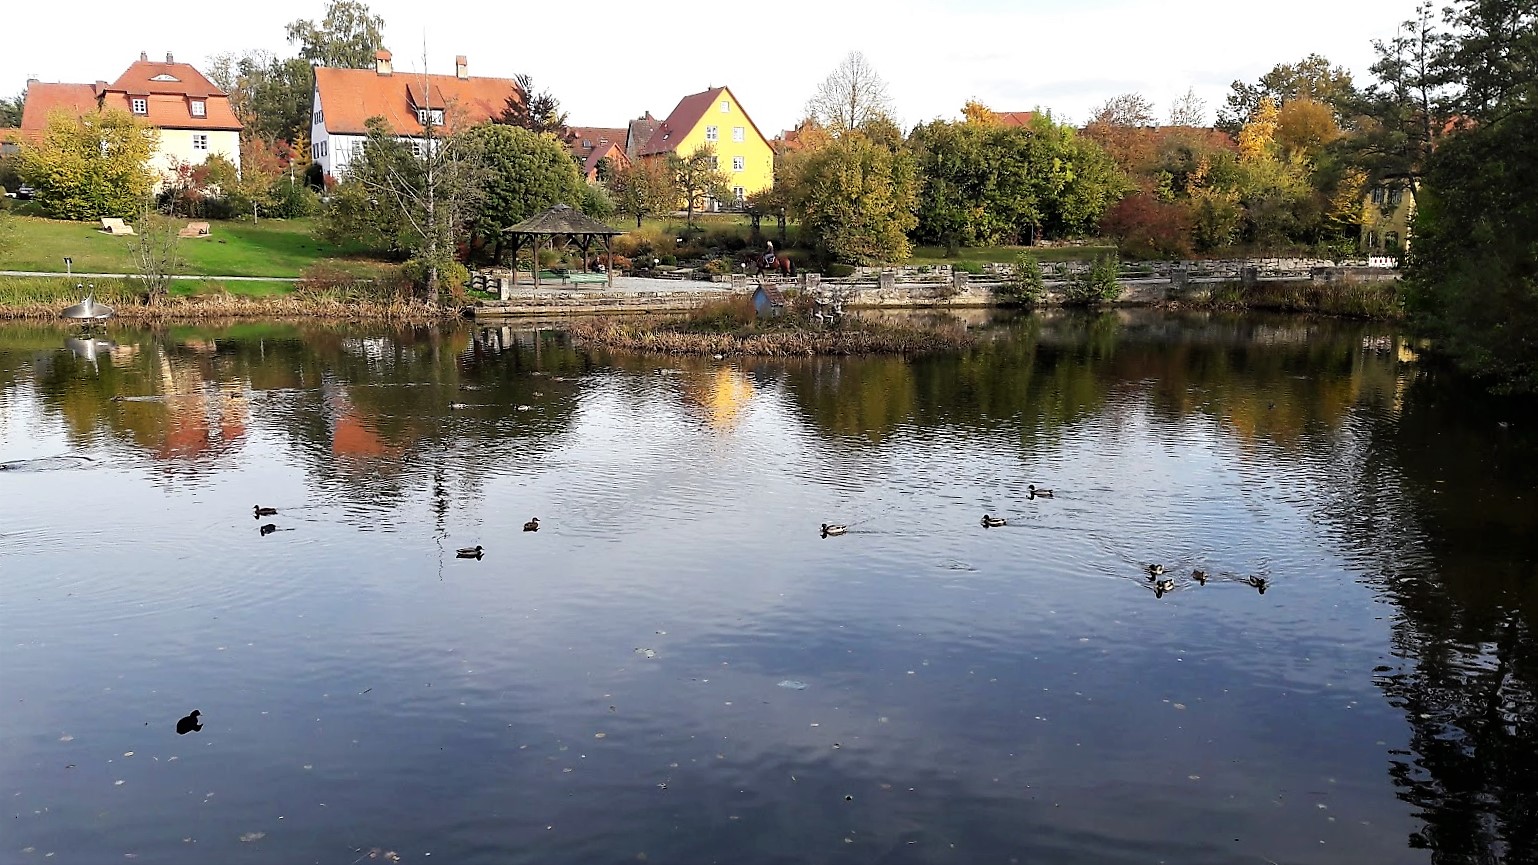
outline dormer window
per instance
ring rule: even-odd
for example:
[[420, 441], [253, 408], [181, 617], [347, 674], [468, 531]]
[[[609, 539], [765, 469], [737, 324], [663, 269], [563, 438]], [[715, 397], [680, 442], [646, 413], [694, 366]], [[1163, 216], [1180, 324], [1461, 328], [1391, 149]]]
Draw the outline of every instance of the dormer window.
[[206, 116], [206, 101], [200, 100], [195, 100], [191, 102], [191, 112], [192, 116], [201, 118]]
[[432, 125], [435, 126], [442, 125], [444, 121], [443, 109], [418, 109], [417, 113], [420, 124], [424, 126]]
[[153, 77], [151, 80], [159, 82], [176, 82], [180, 80], [167, 73], [162, 73]]
[[147, 98], [141, 97], [133, 97], [131, 100], [131, 109], [133, 114], [138, 115], [147, 115]]

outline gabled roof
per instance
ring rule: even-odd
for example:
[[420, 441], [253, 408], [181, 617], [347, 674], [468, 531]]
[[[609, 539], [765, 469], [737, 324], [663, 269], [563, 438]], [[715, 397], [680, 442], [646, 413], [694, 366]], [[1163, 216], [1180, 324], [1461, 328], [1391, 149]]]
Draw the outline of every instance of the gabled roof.
[[761, 140], [767, 140], [729, 88], [723, 86], [684, 97], [652, 135], [647, 143], [639, 151], [641, 157], [675, 152], [677, 144], [685, 138], [701, 121], [717, 102], [722, 94], [728, 95]]
[[105, 90], [124, 92], [135, 95], [170, 94], [203, 98], [226, 95], [190, 64], [169, 61], [165, 62], [150, 61], [142, 58], [132, 64]]
[[[131, 64], [117, 80], [101, 89], [101, 106], [132, 112], [132, 99], [146, 99], [147, 113], [138, 115], [155, 127], [221, 130], [240, 130], [242, 125], [235, 115], [226, 94], [220, 90], [192, 65], [172, 61], [169, 54], [166, 62], [150, 61], [141, 53], [141, 59]], [[192, 112], [195, 101], [203, 104], [203, 113], [199, 115]]]
[[49, 115], [58, 109], [74, 116], [80, 116], [96, 110], [99, 105], [95, 86], [91, 84], [78, 84], [29, 82], [26, 93], [21, 128], [28, 138], [38, 138], [46, 129]]
[[660, 124], [648, 111], [641, 117], [628, 122], [624, 145], [627, 156], [638, 156]]
[[424, 131], [415, 111], [419, 108], [450, 108], [447, 120], [479, 124], [501, 115], [511, 95], [523, 100], [523, 94], [514, 79], [483, 77], [459, 78], [453, 75], [381, 74], [374, 69], [350, 69], [315, 67], [315, 82], [327, 131], [334, 134], [366, 134], [366, 121], [375, 116], [383, 117], [395, 135], [420, 136]]
[[563, 141], [571, 148], [585, 157], [589, 151], [615, 144], [623, 147], [627, 132], [627, 128], [589, 127], [568, 126], [563, 135]]
[[585, 177], [590, 180], [595, 180], [599, 163], [606, 158], [611, 161], [611, 170], [621, 168], [631, 163], [629, 159], [616, 143], [611, 142], [601, 147], [594, 147], [583, 162], [582, 169]]
[[558, 204], [544, 212], [533, 216], [503, 230], [503, 233], [581, 235], [617, 236], [626, 232], [598, 221], [565, 204]]
[[1033, 120], [1035, 115], [1035, 111], [1019, 111], [1015, 112], [996, 112], [995, 116], [997, 117], [999, 123], [1006, 126], [1028, 126]]

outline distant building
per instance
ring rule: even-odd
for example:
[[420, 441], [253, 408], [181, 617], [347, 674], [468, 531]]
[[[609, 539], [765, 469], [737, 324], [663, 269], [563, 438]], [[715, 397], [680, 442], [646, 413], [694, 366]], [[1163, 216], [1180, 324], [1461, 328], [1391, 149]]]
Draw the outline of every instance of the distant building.
[[1029, 126], [1035, 117], [1035, 111], [1020, 111], [1016, 112], [996, 112], [995, 115], [999, 123], [1005, 126]]
[[527, 97], [513, 78], [469, 77], [466, 57], [457, 56], [454, 76], [394, 72], [391, 52], [377, 51], [374, 69], [349, 69], [316, 67], [312, 106], [311, 157], [330, 176], [341, 178], [366, 136], [368, 119], [381, 117], [391, 132], [420, 152], [427, 139], [427, 126], [452, 128], [483, 123], [501, 115], [511, 99], [521, 102]]
[[160, 130], [159, 145], [150, 165], [160, 176], [167, 176], [178, 163], [200, 164], [213, 155], [220, 155], [239, 167], [239, 141], [242, 125], [233, 112], [228, 96], [190, 64], [176, 62], [169, 51], [164, 62], [150, 61], [143, 51], [138, 61], [132, 63], [112, 84], [102, 81], [90, 84], [28, 82], [20, 134], [27, 140], [40, 140], [46, 131], [49, 115], [61, 111], [77, 117], [108, 108], [124, 111]]
[[625, 155], [633, 162], [640, 158], [640, 151], [645, 146], [661, 123], [647, 111], [639, 118], [633, 120], [628, 123], [624, 143]]
[[1403, 179], [1390, 178], [1372, 188], [1364, 197], [1360, 237], [1361, 251], [1370, 256], [1398, 257], [1408, 248], [1415, 210], [1414, 199]]
[[739, 202], [756, 193], [771, 187], [773, 183], [773, 151], [768, 141], [727, 87], [718, 87], [684, 97], [666, 119], [651, 134], [647, 142], [638, 151], [640, 158], [661, 158], [673, 153], [687, 157], [707, 145], [715, 147], [717, 167], [731, 177], [734, 197]]
[[629, 131], [625, 128], [585, 127], [568, 127], [562, 134], [561, 139], [573, 156], [585, 178], [590, 182], [598, 181], [599, 163], [607, 158], [611, 171], [622, 168], [631, 162], [623, 146]]

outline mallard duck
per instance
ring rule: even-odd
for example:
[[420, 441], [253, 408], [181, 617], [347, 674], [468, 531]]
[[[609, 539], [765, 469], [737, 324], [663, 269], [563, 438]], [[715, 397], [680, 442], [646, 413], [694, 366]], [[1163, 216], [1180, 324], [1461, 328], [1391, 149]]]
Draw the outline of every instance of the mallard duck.
[[848, 531], [847, 525], [831, 524], [821, 524], [821, 533], [822, 537], [842, 535]]
[[1208, 579], [1208, 574], [1203, 570], [1197, 569], [1192, 571], [1192, 579], [1201, 585], [1205, 585]]
[[1154, 586], [1156, 597], [1161, 597], [1175, 588], [1175, 584], [1173, 580], [1167, 578], [1156, 581]]
[[265, 516], [269, 516], [276, 515], [278, 512], [276, 508], [258, 506], [253, 506], [254, 516], [258, 518]]
[[1043, 497], [1050, 498], [1054, 496], [1054, 490], [1038, 488], [1033, 484], [1028, 486], [1031, 498]]
[[539, 527], [540, 520], [536, 516], [523, 525], [523, 531], [528, 532], [535, 532], [539, 530], [540, 526]]
[[1252, 576], [1244, 578], [1243, 582], [1257, 589], [1259, 593], [1263, 595], [1269, 586], [1269, 582], [1267, 578], [1260, 576]]
[[1152, 581], [1165, 573], [1164, 567], [1160, 564], [1149, 564], [1146, 569], [1149, 575], [1149, 580]]
[[1007, 519], [1000, 517], [994, 517], [985, 513], [981, 521], [981, 525], [986, 528], [997, 527], [1001, 527], [1007, 525]]
[[483, 548], [479, 545], [475, 545], [477, 546], [458, 549], [456, 553], [457, 557], [462, 558], [474, 558], [478, 559], [482, 557], [483, 553]]
[[199, 720], [200, 710], [193, 710], [190, 714], [178, 720], [176, 730], [179, 735], [184, 735], [189, 732], [199, 731], [203, 728]]

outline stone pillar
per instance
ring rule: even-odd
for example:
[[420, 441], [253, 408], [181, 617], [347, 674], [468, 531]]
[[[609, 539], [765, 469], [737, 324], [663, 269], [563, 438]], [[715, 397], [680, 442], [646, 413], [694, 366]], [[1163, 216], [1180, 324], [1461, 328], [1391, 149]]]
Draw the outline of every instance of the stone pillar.
[[1190, 278], [1190, 273], [1188, 268], [1183, 265], [1176, 265], [1171, 268], [1170, 273], [1170, 288], [1171, 292], [1177, 295], [1184, 293], [1188, 286]]
[[744, 273], [732, 273], [730, 283], [732, 291], [746, 291], [747, 287], [747, 279]]
[[1259, 269], [1253, 265], [1242, 265], [1239, 270], [1239, 275], [1241, 287], [1250, 288], [1257, 286], [1259, 279]]
[[878, 287], [883, 292], [895, 291], [896, 281], [896, 274], [890, 271], [884, 271], [879, 274], [878, 281]]
[[821, 275], [818, 273], [809, 273], [803, 273], [803, 288], [808, 291], [815, 291], [820, 289], [820, 283]]
[[497, 277], [496, 279], [498, 290], [498, 296], [501, 300], [506, 301], [510, 299], [511, 295], [511, 288], [509, 279]]
[[967, 272], [960, 270], [952, 270], [952, 287], [956, 293], [961, 293], [967, 290], [969, 283], [968, 279], [969, 275]]

